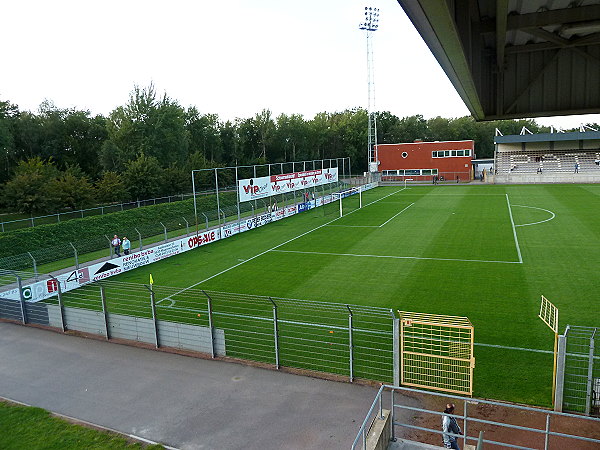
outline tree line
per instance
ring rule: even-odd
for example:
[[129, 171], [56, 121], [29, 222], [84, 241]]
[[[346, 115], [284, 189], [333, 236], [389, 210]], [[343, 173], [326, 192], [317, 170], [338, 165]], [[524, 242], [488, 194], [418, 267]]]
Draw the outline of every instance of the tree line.
[[[57, 108], [51, 101], [42, 102], [37, 113], [22, 111], [9, 101], [0, 101], [0, 171], [1, 207], [6, 210], [34, 213], [52, 212], [64, 208], [80, 209], [94, 204], [142, 199], [191, 191], [190, 170], [229, 165], [258, 164], [319, 159], [351, 157], [353, 173], [362, 173], [366, 168], [368, 114], [363, 108], [356, 108], [334, 113], [322, 112], [309, 120], [298, 114], [273, 116], [269, 109], [263, 110], [252, 117], [221, 121], [217, 114], [201, 113], [195, 106], [185, 107], [165, 94], [159, 95], [154, 86], [134, 87], [126, 104], [115, 108], [108, 116], [92, 115], [89, 111]], [[378, 112], [377, 117], [378, 143], [411, 142], [418, 138], [426, 141], [474, 139], [477, 157], [492, 157], [494, 132], [497, 127], [504, 134], [518, 134], [524, 125], [533, 132], [547, 131], [533, 120], [476, 122], [470, 117], [425, 119], [420, 115], [400, 118], [389, 112]]]

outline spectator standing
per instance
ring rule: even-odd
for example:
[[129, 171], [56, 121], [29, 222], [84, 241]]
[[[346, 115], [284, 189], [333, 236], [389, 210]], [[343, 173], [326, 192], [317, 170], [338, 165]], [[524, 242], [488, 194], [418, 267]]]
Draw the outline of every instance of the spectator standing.
[[461, 430], [457, 423], [455, 418], [449, 415], [454, 414], [455, 404], [447, 404], [444, 413], [442, 420], [442, 424], [443, 438], [444, 447], [449, 449], [460, 450], [460, 448], [458, 445], [457, 437], [449, 435], [451, 433], [457, 435], [462, 435]]
[[577, 161], [575, 164], [575, 173], [579, 173], [579, 164]]
[[131, 242], [129, 241], [127, 237], [124, 236], [122, 242], [122, 247], [125, 255], [129, 255], [131, 246]]
[[111, 240], [111, 244], [117, 257], [120, 257], [120, 249], [121, 241], [116, 234], [114, 237], [112, 241]]

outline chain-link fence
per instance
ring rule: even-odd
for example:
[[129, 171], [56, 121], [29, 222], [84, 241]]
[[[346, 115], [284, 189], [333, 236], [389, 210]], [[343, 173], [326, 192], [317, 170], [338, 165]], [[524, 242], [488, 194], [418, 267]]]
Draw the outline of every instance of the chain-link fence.
[[[109, 339], [122, 339], [150, 344], [155, 346], [200, 351], [216, 356], [224, 356], [269, 364], [277, 368], [281, 366], [343, 376], [351, 380], [355, 378], [393, 382], [394, 362], [394, 314], [388, 309], [373, 307], [201, 290], [197, 288], [184, 289], [113, 281], [103, 281], [86, 285], [62, 295], [57, 283], [56, 296], [44, 302], [28, 303], [21, 294], [21, 301], [0, 299], [0, 318], [99, 335]], [[52, 277], [47, 277], [49, 283], [53, 282]]]
[[[21, 219], [9, 220], [0, 222], [0, 231], [2, 232], [54, 223], [59, 223], [62, 221], [100, 215], [148, 206], [185, 200], [192, 197], [192, 193], [182, 194], [173, 195], [149, 199], [126, 202], [115, 203], [84, 209], [69, 211], [59, 212], [51, 214], [36, 216]], [[197, 195], [203, 195], [200, 191]]]
[[562, 398], [562, 410], [594, 415], [600, 415], [600, 328], [576, 326], [567, 326], [565, 333], [560, 339], [559, 343], [557, 395]]

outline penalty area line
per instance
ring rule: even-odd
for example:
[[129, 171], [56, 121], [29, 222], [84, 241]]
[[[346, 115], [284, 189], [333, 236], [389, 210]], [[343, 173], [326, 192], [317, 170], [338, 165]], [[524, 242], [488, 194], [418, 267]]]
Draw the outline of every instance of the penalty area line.
[[413, 202], [400, 211], [385, 222], [383, 224], [379, 225], [379, 228], [381, 228], [403, 212], [407, 210], [409, 208], [414, 205], [414, 202]]
[[394, 259], [428, 260], [439, 261], [475, 262], [490, 263], [517, 264], [521, 264], [521, 262], [515, 261], [482, 260], [474, 259], [441, 258], [429, 257], [400, 256], [390, 255], [381, 255], [359, 254], [325, 252], [323, 252], [293, 251], [295, 250], [282, 250], [272, 249], [273, 252], [306, 254], [309, 255], [343, 256], [373, 258]]

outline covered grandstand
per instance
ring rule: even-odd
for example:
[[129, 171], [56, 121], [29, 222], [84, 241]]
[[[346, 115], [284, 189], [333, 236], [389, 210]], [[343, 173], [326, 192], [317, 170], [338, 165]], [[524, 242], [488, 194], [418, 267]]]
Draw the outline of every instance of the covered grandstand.
[[578, 132], [527, 134], [495, 137], [494, 175], [488, 181], [499, 183], [585, 183], [600, 182], [600, 132], [590, 130]]

